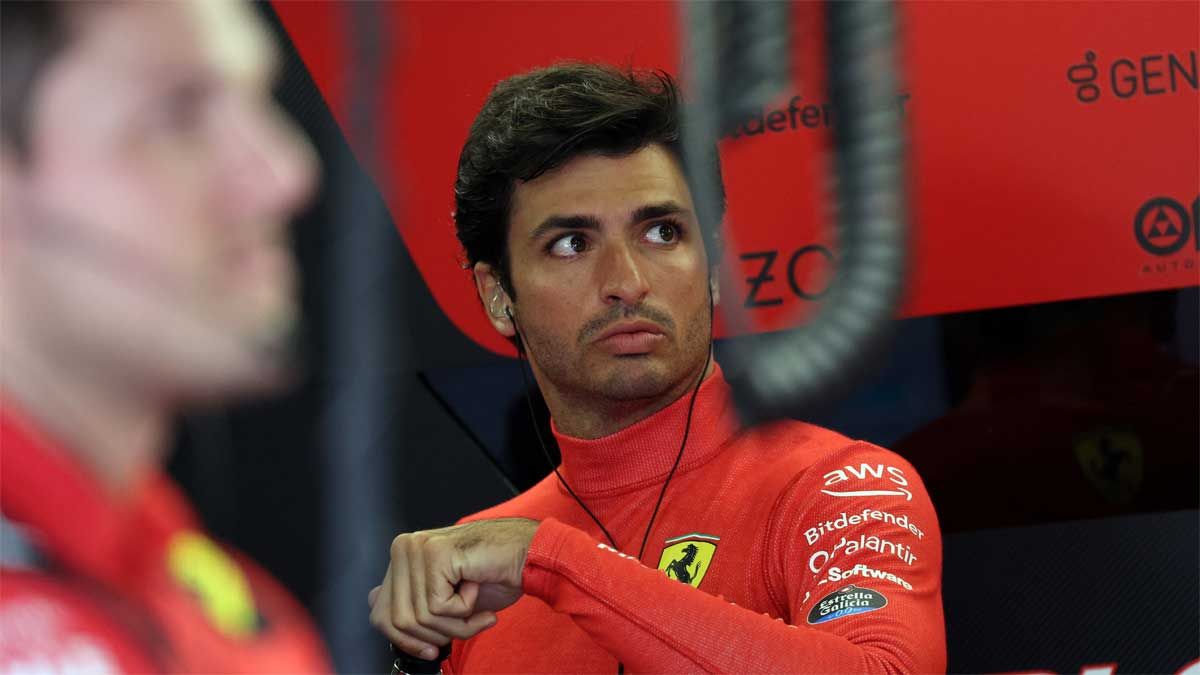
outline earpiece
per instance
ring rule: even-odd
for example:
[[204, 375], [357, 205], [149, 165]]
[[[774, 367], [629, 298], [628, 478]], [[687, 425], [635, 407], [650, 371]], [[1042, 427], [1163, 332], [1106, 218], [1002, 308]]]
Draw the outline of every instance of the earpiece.
[[489, 312], [493, 318], [498, 319], [508, 317], [511, 321], [511, 314], [507, 305], [502, 305], [502, 297], [503, 291], [498, 285], [492, 295], [489, 305]]

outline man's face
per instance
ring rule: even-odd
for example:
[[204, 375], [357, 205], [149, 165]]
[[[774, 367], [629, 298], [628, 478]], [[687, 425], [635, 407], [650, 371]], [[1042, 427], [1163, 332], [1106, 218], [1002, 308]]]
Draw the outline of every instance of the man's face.
[[275, 106], [270, 96], [275, 56], [270, 39], [249, 9], [241, 4], [205, 1], [109, 3], [71, 6], [69, 45], [42, 71], [30, 102], [29, 157], [18, 160], [5, 150], [3, 223], [10, 285], [5, 301], [19, 303], [39, 341], [83, 367], [99, 369], [184, 398], [206, 396], [269, 386], [285, 374], [286, 351], [297, 320], [294, 264], [283, 225], [311, 196], [317, 166], [312, 149]]
[[625, 157], [579, 156], [557, 169], [515, 187], [507, 239], [512, 287], [516, 295], [513, 310], [543, 390], [568, 396], [601, 397], [613, 402], [632, 402], [682, 394], [704, 366], [710, 343], [708, 263], [689, 188], [675, 158], [661, 146], [651, 145]]

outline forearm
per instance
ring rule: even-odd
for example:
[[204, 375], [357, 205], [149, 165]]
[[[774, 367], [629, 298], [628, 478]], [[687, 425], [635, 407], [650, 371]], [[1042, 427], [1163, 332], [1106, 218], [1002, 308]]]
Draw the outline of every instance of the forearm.
[[694, 671], [725, 672], [898, 672], [924, 669], [906, 646], [912, 642], [901, 637], [913, 627], [875, 621], [860, 640], [803, 626], [794, 626], [736, 605], [683, 584], [595, 542], [583, 533], [552, 520], [542, 523], [529, 554], [524, 573], [524, 590], [548, 603], [555, 610], [567, 614], [601, 646], [635, 672], [673, 672]]

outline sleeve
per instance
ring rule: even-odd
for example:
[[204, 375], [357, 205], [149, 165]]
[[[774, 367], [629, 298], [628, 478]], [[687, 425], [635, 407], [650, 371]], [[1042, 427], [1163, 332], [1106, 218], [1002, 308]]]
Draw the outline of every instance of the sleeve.
[[0, 673], [140, 673], [163, 672], [166, 665], [153, 658], [139, 637], [113, 619], [109, 609], [95, 602], [93, 597], [67, 586], [59, 580], [39, 572], [0, 567]]
[[945, 637], [940, 595], [941, 545], [932, 504], [912, 467], [891, 452], [862, 443], [828, 456], [793, 481], [774, 508], [766, 533], [766, 585], [787, 621], [751, 611], [668, 578], [575, 529], [549, 518], [539, 527], [528, 554], [523, 580], [525, 591], [571, 617], [579, 627], [634, 672], [936, 672], [945, 670]]

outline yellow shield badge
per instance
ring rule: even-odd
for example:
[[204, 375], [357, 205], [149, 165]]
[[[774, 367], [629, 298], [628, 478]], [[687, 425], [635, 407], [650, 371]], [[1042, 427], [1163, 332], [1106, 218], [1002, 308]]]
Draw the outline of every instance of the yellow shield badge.
[[692, 533], [667, 540], [657, 568], [666, 573], [668, 577], [693, 586], [698, 587], [707, 572], [720, 540], [718, 536], [696, 533]]
[[1085, 475], [1109, 503], [1122, 504], [1131, 502], [1138, 492], [1143, 479], [1144, 467], [1144, 454], [1140, 438], [1130, 430], [1104, 427], [1077, 436], [1074, 449], [1076, 457]]
[[202, 534], [192, 531], [182, 531], [172, 536], [167, 549], [167, 564], [170, 574], [179, 585], [193, 592], [207, 618], [219, 631], [231, 637], [247, 637], [258, 631], [260, 620], [248, 579], [235, 561], [214, 542]]

